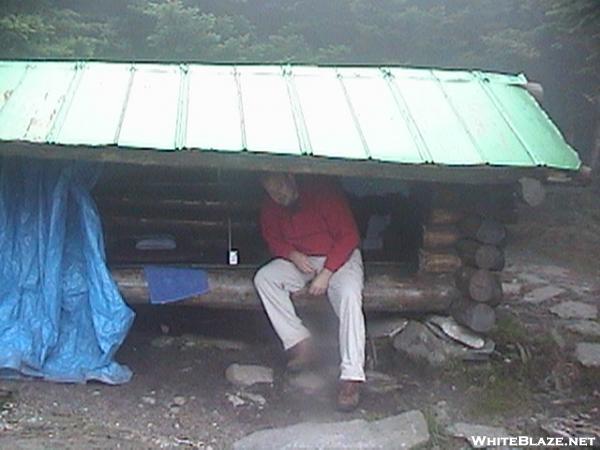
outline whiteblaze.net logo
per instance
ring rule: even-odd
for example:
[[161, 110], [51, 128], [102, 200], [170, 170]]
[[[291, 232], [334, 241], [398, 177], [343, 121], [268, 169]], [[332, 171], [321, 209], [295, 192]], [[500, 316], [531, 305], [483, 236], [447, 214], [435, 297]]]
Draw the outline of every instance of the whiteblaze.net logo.
[[596, 438], [592, 437], [542, 437], [536, 438], [528, 436], [513, 436], [501, 437], [479, 436], [471, 436], [469, 440], [475, 448], [490, 447], [513, 446], [546, 447], [559, 447], [563, 446], [570, 447], [576, 446], [579, 447], [592, 446], [596, 445]]

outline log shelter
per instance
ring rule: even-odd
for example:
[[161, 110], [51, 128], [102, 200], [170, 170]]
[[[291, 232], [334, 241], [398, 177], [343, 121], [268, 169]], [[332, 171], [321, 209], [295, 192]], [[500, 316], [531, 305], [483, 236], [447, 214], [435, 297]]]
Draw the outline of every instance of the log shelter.
[[[515, 206], [525, 179], [542, 180], [546, 170], [576, 171], [581, 161], [528, 89], [526, 76], [467, 70], [371, 66], [354, 67], [336, 66], [123, 63], [94, 61], [0, 61], [0, 158], [24, 158], [97, 162], [103, 169], [93, 191], [103, 225], [108, 264], [125, 300], [133, 305], [150, 301], [142, 269], [145, 263], [203, 268], [209, 273], [210, 292], [183, 302], [212, 307], [251, 308], [261, 307], [251, 282], [256, 268], [270, 259], [256, 224], [263, 192], [257, 179], [262, 172], [285, 171], [306, 178], [321, 176], [336, 178], [347, 193], [361, 233], [366, 268], [365, 309], [376, 311], [431, 312], [454, 311], [466, 325], [483, 332], [502, 293], [498, 291], [498, 273], [504, 266], [505, 224], [517, 220]], [[139, 243], [153, 238], [166, 239], [174, 244], [160, 249], [143, 249]], [[325, 304], [300, 292], [294, 296], [298, 305], [314, 307]], [[232, 247], [239, 251], [240, 264], [228, 265], [227, 254]]]

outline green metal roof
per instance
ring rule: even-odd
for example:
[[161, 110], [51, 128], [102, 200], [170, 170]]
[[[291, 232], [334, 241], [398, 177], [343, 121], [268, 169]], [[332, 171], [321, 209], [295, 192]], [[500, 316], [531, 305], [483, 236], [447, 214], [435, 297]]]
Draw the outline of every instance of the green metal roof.
[[193, 149], [198, 151], [251, 152], [401, 163], [471, 166], [551, 167], [562, 169], [577, 169], [581, 161], [536, 101], [524, 87], [528, 80], [522, 75], [507, 75], [488, 72], [387, 67], [329, 67], [277, 65], [225, 65], [73, 62], [0, 61], [0, 141], [41, 143], [91, 147], [110, 146], [131, 150], [138, 148], [165, 150]]

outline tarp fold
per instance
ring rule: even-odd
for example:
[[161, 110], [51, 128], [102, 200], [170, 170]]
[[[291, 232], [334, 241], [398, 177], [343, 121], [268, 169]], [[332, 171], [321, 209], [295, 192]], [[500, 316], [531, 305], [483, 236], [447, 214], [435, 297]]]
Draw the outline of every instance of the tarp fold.
[[82, 382], [96, 380], [112, 384], [128, 382], [132, 374], [128, 368], [114, 361], [115, 353], [124, 340], [135, 316], [124, 302], [106, 266], [100, 218], [90, 192], [99, 172], [99, 167], [72, 162], [43, 162], [21, 158], [2, 158], [0, 162], [0, 377], [28, 376], [63, 382]]

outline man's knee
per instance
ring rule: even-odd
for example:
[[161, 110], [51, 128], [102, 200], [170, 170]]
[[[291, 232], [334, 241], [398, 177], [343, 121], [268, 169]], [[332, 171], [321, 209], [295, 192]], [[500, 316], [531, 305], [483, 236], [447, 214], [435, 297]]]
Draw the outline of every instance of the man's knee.
[[266, 266], [263, 266], [255, 273], [253, 281], [254, 285], [257, 289], [259, 289], [263, 286], [264, 286], [269, 282], [271, 278], [269, 268], [268, 270], [268, 265], [264, 265]]
[[352, 307], [362, 307], [362, 301], [363, 297], [362, 292], [362, 286], [358, 284], [350, 283], [340, 287], [330, 292], [329, 295], [335, 297], [341, 306], [342, 305]]
[[253, 280], [254, 284], [257, 289], [270, 283], [275, 283], [281, 278], [286, 268], [286, 264], [290, 264], [286, 261], [281, 259], [275, 259], [261, 267], [256, 273]]

